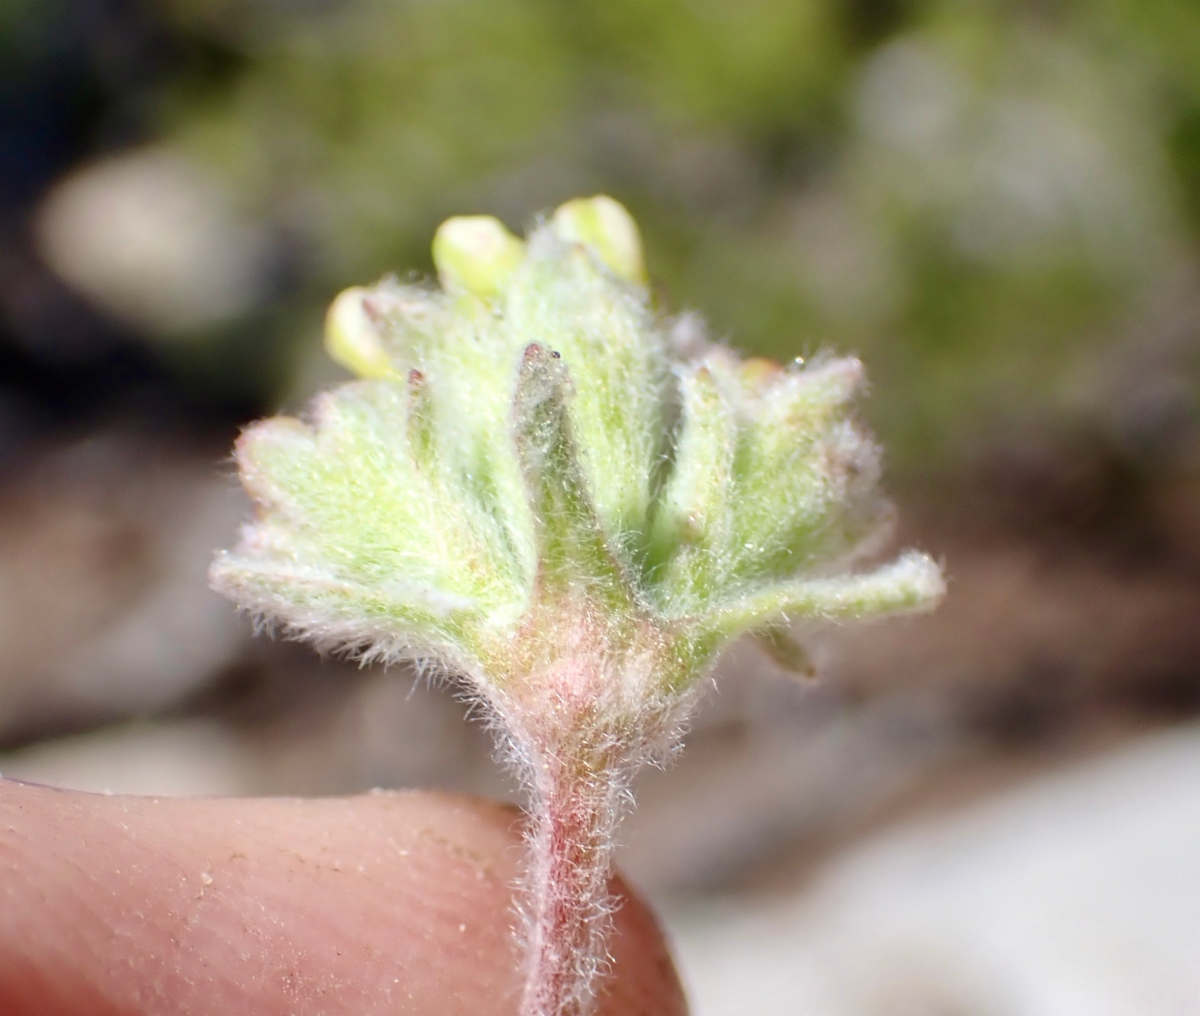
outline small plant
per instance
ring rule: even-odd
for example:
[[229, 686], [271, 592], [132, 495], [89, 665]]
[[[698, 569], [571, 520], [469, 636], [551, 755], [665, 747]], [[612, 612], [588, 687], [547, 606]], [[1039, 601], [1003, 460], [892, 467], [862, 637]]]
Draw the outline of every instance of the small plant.
[[237, 443], [236, 462], [258, 510], [235, 551], [220, 554], [212, 568], [213, 585], [261, 618], [280, 621], [288, 633], [375, 663], [411, 660], [458, 678], [482, 706], [530, 792], [529, 852], [522, 899], [526, 961], [523, 1016], [584, 1016], [593, 1011], [612, 905], [607, 890], [616, 827], [638, 768], [675, 748], [704, 676], [723, 646], [744, 633], [759, 633], [778, 658], [800, 659], [784, 625], [795, 618], [835, 620], [930, 608], [944, 592], [939, 567], [913, 551], [874, 572], [849, 570], [888, 515], [877, 489], [880, 453], [846, 409], [863, 382], [858, 360], [826, 358], [782, 368], [705, 341], [693, 319], [662, 320], [651, 306], [637, 227], [623, 207], [608, 197], [567, 202], [522, 242], [491, 217], [452, 218], [439, 228], [432, 246], [441, 289], [388, 282], [340, 294], [328, 313], [329, 354], [363, 378], [318, 397], [307, 421], [281, 417], [250, 426]]

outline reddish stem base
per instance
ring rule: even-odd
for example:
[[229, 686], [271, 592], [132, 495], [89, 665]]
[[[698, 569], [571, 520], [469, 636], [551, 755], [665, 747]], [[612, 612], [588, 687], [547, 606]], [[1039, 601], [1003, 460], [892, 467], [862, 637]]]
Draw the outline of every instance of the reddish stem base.
[[597, 983], [608, 959], [606, 940], [614, 904], [608, 890], [613, 842], [624, 784], [620, 773], [547, 753], [533, 760], [534, 792], [529, 861], [525, 889], [527, 952], [526, 982], [521, 1009], [522, 1016], [587, 1016], [594, 1011]]

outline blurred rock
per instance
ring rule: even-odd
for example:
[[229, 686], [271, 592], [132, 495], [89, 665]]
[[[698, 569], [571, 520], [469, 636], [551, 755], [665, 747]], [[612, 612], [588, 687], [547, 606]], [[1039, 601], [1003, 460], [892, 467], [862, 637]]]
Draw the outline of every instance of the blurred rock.
[[492, 745], [485, 732], [464, 722], [463, 709], [446, 694], [415, 683], [411, 673], [355, 675], [354, 668], [329, 666], [318, 680], [328, 687], [314, 696], [306, 687], [302, 667], [292, 708], [261, 717], [195, 716], [117, 724], [98, 731], [49, 740], [0, 755], [0, 773], [7, 777], [78, 790], [163, 796], [220, 795], [323, 795], [360, 792], [377, 787], [437, 789], [502, 799], [516, 797], [516, 791], [492, 759]]
[[435, 686], [406, 667], [363, 669], [349, 663], [319, 657], [305, 646], [263, 639], [242, 649], [234, 663], [216, 676], [216, 684], [159, 718], [119, 723], [97, 731], [55, 738], [0, 754], [0, 771], [6, 776], [73, 789], [167, 796], [208, 795], [322, 795], [355, 793], [378, 787], [436, 789], [513, 800], [520, 795], [493, 758], [494, 743], [480, 724], [469, 722], [467, 707], [448, 688]]
[[1074, 770], [1050, 776], [949, 818], [918, 823], [865, 843], [827, 869], [811, 888], [799, 895], [767, 902], [732, 898], [674, 911], [669, 923], [697, 1016], [732, 1014], [832, 1016], [1187, 1016], [1200, 1011], [1200, 920], [1200, 728], [1193, 725], [1157, 735]]
[[40, 732], [89, 726], [121, 716], [159, 711], [207, 682], [238, 656], [250, 635], [249, 627], [207, 586], [205, 576], [213, 548], [229, 542], [247, 508], [231, 480], [221, 476], [214, 459], [114, 430], [62, 448], [5, 488], [0, 499], [0, 741], [13, 742]]
[[192, 331], [233, 317], [247, 310], [261, 294], [267, 248], [262, 233], [236, 217], [224, 192], [196, 166], [180, 155], [146, 148], [83, 167], [57, 185], [46, 198], [38, 214], [37, 233], [41, 255], [65, 281], [111, 315], [153, 336]]
[[41, 743], [0, 756], [0, 771], [7, 778], [97, 793], [119, 793], [158, 796], [242, 795], [250, 792], [254, 768], [252, 755], [232, 732], [211, 720], [197, 718], [175, 723], [140, 722]]
[[318, 795], [359, 792], [373, 788], [423, 787], [512, 799], [517, 793], [493, 758], [493, 741], [480, 723], [471, 721], [468, 705], [457, 697], [455, 685], [436, 685], [407, 666], [362, 669], [354, 664], [317, 656], [305, 645], [259, 640], [224, 677], [225, 681], [192, 707], [195, 712], [216, 719], [236, 734], [254, 760], [249, 793]]
[[936, 777], [940, 769], [970, 753], [970, 746], [940, 698], [920, 694], [883, 696], [855, 705], [831, 682], [801, 684], [782, 675], [748, 642], [734, 648], [718, 668], [715, 690], [700, 710], [685, 750], [669, 769], [645, 773], [638, 786], [638, 806], [627, 822], [619, 863], [638, 886], [655, 892], [721, 886], [744, 879], [748, 872], [798, 843], [812, 846], [860, 825], [895, 798]]

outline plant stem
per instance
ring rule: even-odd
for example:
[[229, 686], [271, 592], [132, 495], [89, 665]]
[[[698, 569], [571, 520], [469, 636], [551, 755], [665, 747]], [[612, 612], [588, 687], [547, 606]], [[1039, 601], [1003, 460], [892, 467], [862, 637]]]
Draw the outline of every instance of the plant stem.
[[527, 953], [526, 980], [521, 1009], [522, 1016], [587, 1016], [594, 1011], [598, 978], [608, 960], [606, 940], [614, 904], [608, 889], [613, 841], [626, 781], [621, 764], [599, 762], [591, 752], [586, 759], [557, 748], [530, 753], [533, 798], [529, 836], [530, 850], [525, 882]]

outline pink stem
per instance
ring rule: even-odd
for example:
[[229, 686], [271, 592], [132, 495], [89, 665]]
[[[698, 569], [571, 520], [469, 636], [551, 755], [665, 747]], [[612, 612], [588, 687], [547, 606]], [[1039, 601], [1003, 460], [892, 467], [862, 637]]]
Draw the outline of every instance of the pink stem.
[[614, 904], [608, 890], [613, 842], [625, 781], [619, 767], [592, 759], [562, 758], [561, 753], [546, 751], [532, 758], [533, 793], [529, 858], [525, 889], [527, 949], [526, 981], [521, 1009], [522, 1016], [587, 1016], [594, 1011], [598, 979], [608, 959], [606, 940]]

